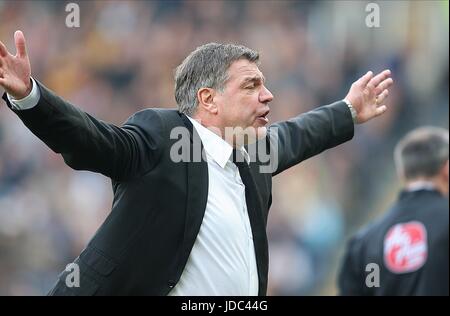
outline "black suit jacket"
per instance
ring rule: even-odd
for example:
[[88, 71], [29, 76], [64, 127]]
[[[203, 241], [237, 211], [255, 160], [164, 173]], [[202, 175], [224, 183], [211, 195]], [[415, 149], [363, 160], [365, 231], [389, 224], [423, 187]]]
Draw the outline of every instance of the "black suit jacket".
[[[436, 191], [424, 190], [412, 192], [401, 192], [398, 200], [387, 213], [372, 224], [363, 229], [350, 239], [339, 276], [339, 282], [340, 294], [345, 295], [445, 295], [449, 295], [449, 200]], [[384, 248], [386, 235], [394, 225], [401, 223], [412, 223], [423, 225], [426, 231], [424, 235], [427, 244], [426, 261], [417, 266], [417, 269], [409, 271], [405, 270], [400, 274], [398, 270], [387, 267]], [[371, 269], [366, 270], [366, 266], [371, 263], [376, 263], [379, 268], [379, 287], [371, 286], [366, 286], [366, 279], [369, 273], [375, 271]], [[404, 247], [402, 252], [405, 253], [408, 247]]]
[[[56, 153], [60, 153], [69, 166], [77, 170], [88, 170], [101, 173], [111, 178], [114, 195], [112, 211], [76, 260], [80, 268], [80, 287], [69, 288], [65, 284], [65, 278], [70, 271], [63, 271], [50, 294], [61, 295], [167, 295], [180, 278], [200, 228], [205, 210], [208, 192], [208, 170], [206, 162], [172, 162], [169, 151], [181, 140], [170, 133], [173, 129], [185, 125], [182, 115], [175, 110], [159, 109], [145, 109], [134, 114], [120, 127], [100, 121], [63, 100], [38, 82], [41, 98], [36, 107], [21, 111], [14, 111], [29, 129]], [[278, 167], [271, 173], [259, 173], [260, 162], [254, 161], [249, 165], [258, 189], [258, 201], [264, 210], [258, 217], [259, 226], [252, 225], [252, 230], [264, 230], [271, 202], [272, 176], [312, 156], [353, 138], [354, 128], [350, 112], [345, 102], [338, 102], [273, 126], [278, 128]], [[266, 295], [268, 264], [267, 245], [263, 250], [256, 253], [259, 282], [259, 295]], [[192, 151], [192, 139], [198, 136], [195, 129], [185, 149]], [[268, 136], [264, 141], [269, 142], [276, 139]], [[5, 101], [11, 107], [4, 94]]]

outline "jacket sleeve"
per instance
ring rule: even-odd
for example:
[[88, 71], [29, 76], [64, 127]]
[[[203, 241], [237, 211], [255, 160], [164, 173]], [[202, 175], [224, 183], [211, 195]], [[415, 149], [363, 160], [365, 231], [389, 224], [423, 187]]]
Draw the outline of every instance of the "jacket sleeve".
[[8, 101], [6, 93], [2, 96], [9, 108], [14, 111], [28, 128], [51, 149], [55, 152], [61, 154], [67, 165], [77, 170], [87, 170], [100, 173], [118, 181], [132, 178], [153, 168], [161, 151], [162, 141], [161, 137], [162, 121], [157, 112], [149, 109], [138, 112], [128, 119], [123, 126], [119, 127], [97, 119], [67, 102], [53, 93], [43, 85], [36, 81], [40, 90], [41, 97], [37, 105], [31, 109], [21, 110], [15, 110]]
[[291, 119], [287, 121], [276, 123], [269, 127], [268, 137], [271, 154], [274, 153], [278, 159], [275, 159], [275, 166], [272, 167], [273, 175], [277, 174], [300, 162], [320, 153], [325, 150], [336, 146], [351, 139], [354, 134], [354, 125], [350, 111], [344, 102], [337, 102], [332, 104], [320, 107]]

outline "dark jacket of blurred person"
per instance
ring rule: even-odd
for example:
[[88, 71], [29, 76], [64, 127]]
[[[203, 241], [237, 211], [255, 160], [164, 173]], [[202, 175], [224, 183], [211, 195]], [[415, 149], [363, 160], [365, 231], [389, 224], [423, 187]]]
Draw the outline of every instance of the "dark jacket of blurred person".
[[449, 295], [449, 203], [448, 199], [449, 173], [449, 138], [447, 130], [433, 127], [421, 127], [407, 134], [398, 144], [395, 151], [396, 168], [400, 178], [405, 181], [405, 187], [400, 193], [397, 201], [386, 214], [351, 238], [342, 265], [338, 282], [341, 295]]

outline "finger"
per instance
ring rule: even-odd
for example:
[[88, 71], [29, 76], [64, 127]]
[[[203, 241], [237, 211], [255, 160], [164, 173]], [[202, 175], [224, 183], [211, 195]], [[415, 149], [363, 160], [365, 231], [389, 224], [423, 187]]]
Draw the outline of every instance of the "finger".
[[375, 88], [375, 92], [377, 95], [381, 93], [385, 90], [389, 88], [393, 83], [393, 79], [391, 78], [389, 78], [383, 81]]
[[382, 104], [383, 102], [389, 94], [389, 92], [386, 88], [382, 93], [377, 96], [376, 101], [377, 104]]
[[2, 57], [6, 57], [8, 54], [8, 52], [4, 44], [0, 41], [0, 56]]
[[373, 72], [371, 71], [369, 71], [357, 81], [362, 87], [365, 87], [372, 78], [373, 76]]
[[386, 105], [381, 105], [383, 106], [379, 106], [375, 111], [375, 116], [379, 116], [383, 114], [385, 111], [386, 113], [387, 108]]
[[16, 56], [18, 56], [22, 58], [25, 58], [27, 55], [26, 49], [25, 38], [22, 32], [22, 31], [19, 30], [15, 32], [14, 36], [16, 48]]
[[391, 73], [390, 70], [385, 70], [377, 75], [371, 79], [367, 85], [370, 88], [374, 88], [378, 86], [379, 84], [385, 80], [390, 77]]

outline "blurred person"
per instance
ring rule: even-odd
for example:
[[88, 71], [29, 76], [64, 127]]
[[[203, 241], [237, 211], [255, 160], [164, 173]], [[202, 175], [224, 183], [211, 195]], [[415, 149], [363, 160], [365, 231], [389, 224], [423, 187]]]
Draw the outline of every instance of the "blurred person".
[[[410, 132], [396, 145], [394, 157], [398, 176], [404, 183], [404, 187], [397, 200], [387, 213], [350, 239], [338, 279], [340, 295], [449, 295], [449, 211], [448, 197], [449, 189], [449, 135], [446, 129], [434, 127], [421, 127]], [[366, 283], [369, 272], [380, 273], [373, 279]], [[366, 268], [370, 264], [377, 264], [379, 269]]]
[[[100, 121], [60, 98], [32, 77], [23, 33], [17, 30], [14, 35], [17, 53], [13, 56], [0, 41], [0, 85], [5, 89], [4, 100], [30, 130], [55, 152], [60, 153], [67, 164], [74, 169], [97, 172], [111, 178], [114, 195], [112, 211], [83, 251], [75, 260], [80, 272], [79, 286], [68, 286], [67, 281], [71, 271], [63, 271], [49, 294], [54, 295], [266, 295], [268, 271], [268, 246], [266, 233], [267, 215], [272, 202], [271, 188], [273, 176], [308, 158], [351, 139], [355, 123], [363, 123], [384, 113], [387, 108], [383, 103], [393, 82], [389, 69], [375, 75], [370, 71], [353, 84], [343, 100], [268, 127], [269, 104], [274, 97], [265, 85], [265, 79], [259, 68], [259, 53], [244, 46], [211, 43], [198, 47], [178, 66], [175, 76], [175, 96], [179, 110], [147, 109], [135, 113], [120, 127]], [[255, 144], [275, 143], [277, 149], [270, 152], [271, 172], [262, 172], [263, 161], [249, 149]], [[197, 143], [201, 144], [202, 159], [192, 162]], [[181, 129], [189, 135], [180, 140], [171, 133]], [[174, 156], [179, 150], [186, 159], [177, 162]]]

